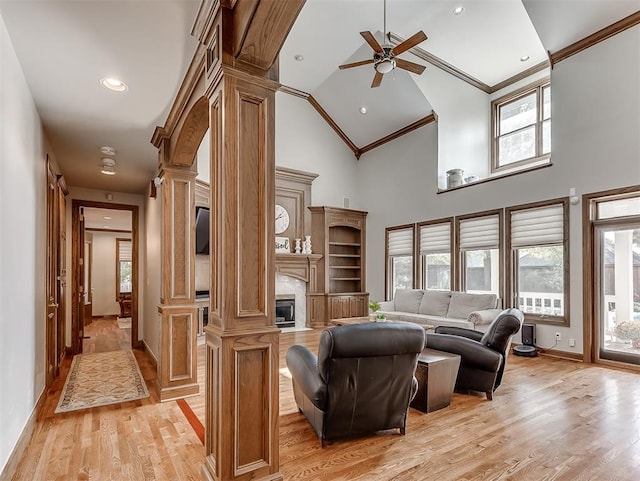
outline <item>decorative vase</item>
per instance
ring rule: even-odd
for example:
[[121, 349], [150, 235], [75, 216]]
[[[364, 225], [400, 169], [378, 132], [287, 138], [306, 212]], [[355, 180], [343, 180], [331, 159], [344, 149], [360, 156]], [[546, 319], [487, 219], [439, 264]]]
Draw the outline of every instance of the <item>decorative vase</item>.
[[310, 235], [306, 235], [305, 238], [303, 250], [304, 255], [305, 254], [312, 254], [311, 237]]
[[451, 169], [446, 172], [447, 176], [447, 187], [448, 189], [456, 187], [463, 185], [464, 181], [463, 179], [464, 171], [461, 169]]
[[301, 240], [300, 238], [296, 238], [295, 241], [295, 252], [296, 254], [300, 254], [301, 252]]

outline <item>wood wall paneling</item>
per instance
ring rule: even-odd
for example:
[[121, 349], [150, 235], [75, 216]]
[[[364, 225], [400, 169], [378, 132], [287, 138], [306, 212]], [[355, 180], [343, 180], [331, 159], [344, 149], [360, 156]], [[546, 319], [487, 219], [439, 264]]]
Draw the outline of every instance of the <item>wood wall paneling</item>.
[[172, 400], [199, 393], [199, 386], [197, 380], [197, 372], [196, 339], [198, 316], [197, 307], [190, 305], [184, 306], [174, 305], [159, 307], [162, 326], [161, 354], [158, 364], [158, 397], [163, 401]]

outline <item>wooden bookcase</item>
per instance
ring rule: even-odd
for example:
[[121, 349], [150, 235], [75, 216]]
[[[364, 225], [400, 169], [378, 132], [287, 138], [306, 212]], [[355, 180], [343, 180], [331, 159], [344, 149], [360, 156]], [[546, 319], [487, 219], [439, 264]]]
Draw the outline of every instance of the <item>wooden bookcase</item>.
[[368, 294], [366, 290], [366, 212], [356, 210], [323, 206], [309, 207], [312, 217], [312, 248], [314, 253], [324, 255], [318, 266], [318, 285], [323, 291], [311, 296], [310, 303], [315, 309], [311, 314], [311, 324], [315, 327], [326, 325], [331, 319], [364, 316], [368, 314]]

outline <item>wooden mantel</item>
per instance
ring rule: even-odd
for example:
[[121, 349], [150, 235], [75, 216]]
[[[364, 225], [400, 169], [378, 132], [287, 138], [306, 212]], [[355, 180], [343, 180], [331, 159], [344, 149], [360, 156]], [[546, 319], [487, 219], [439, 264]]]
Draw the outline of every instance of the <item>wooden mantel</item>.
[[297, 254], [277, 253], [275, 263], [275, 272], [284, 275], [299, 279], [307, 283], [307, 294], [318, 292], [317, 287], [317, 268], [318, 262], [324, 257], [320, 254]]

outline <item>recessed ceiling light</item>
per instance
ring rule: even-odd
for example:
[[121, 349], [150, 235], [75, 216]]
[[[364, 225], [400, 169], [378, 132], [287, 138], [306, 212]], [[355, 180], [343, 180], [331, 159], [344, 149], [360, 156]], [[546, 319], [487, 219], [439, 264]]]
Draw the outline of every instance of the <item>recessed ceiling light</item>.
[[531, 56], [525, 55], [520, 58], [520, 59], [521, 62], [525, 62], [529, 60]]
[[303, 61], [304, 59], [303, 55], [299, 54], [296, 54], [294, 57], [295, 60], [298, 61]]
[[99, 81], [104, 87], [113, 91], [123, 92], [128, 90], [128, 86], [122, 81], [118, 79], [114, 78], [103, 78]]
[[454, 8], [452, 12], [455, 15], [459, 15], [463, 13], [465, 9], [461, 6], [457, 6], [459, 7]]
[[107, 216], [102, 217], [106, 220], [110, 220], [113, 218], [109, 216]]
[[367, 112], [367, 108], [365, 106], [361, 106], [359, 109], [359, 112], [362, 114], [366, 114]]
[[103, 146], [100, 148], [100, 152], [105, 155], [115, 156], [117, 154], [117, 150], [113, 147], [109, 146]]
[[108, 225], [102, 225], [104, 226], [102, 227], [107, 229], [111, 227]]
[[115, 167], [116, 163], [114, 159], [108, 158], [103, 158], [102, 161], [103, 162], [103, 166], [101, 172], [102, 173], [106, 175], [115, 175]]

